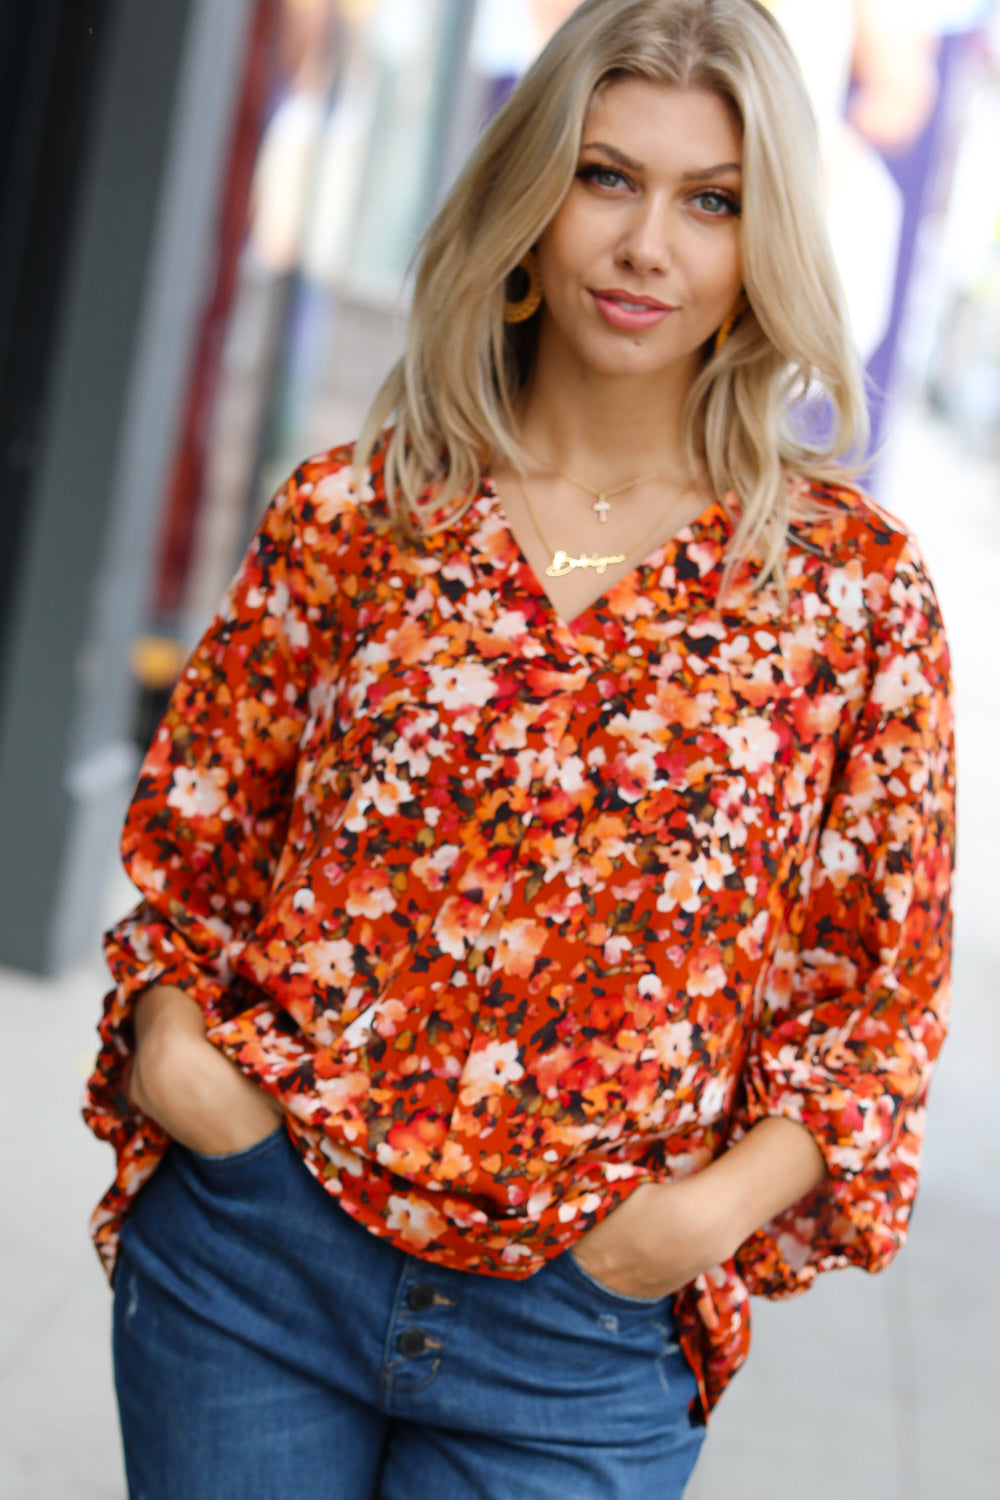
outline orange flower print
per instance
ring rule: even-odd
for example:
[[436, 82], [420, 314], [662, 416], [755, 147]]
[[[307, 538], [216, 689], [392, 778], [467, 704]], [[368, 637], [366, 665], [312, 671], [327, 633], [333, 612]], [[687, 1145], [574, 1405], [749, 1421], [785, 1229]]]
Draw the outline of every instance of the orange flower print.
[[411, 1196], [390, 1194], [387, 1200], [386, 1224], [412, 1252], [421, 1252], [447, 1228], [447, 1222], [437, 1210], [427, 1201]]
[[471, 900], [459, 897], [449, 897], [444, 900], [435, 918], [433, 931], [435, 939], [442, 953], [455, 960], [464, 960], [468, 951], [474, 944], [484, 925], [483, 914], [480, 908]]
[[698, 948], [691, 957], [685, 986], [688, 994], [694, 996], [706, 996], [713, 995], [725, 985], [727, 977], [726, 969], [721, 960], [721, 952], [717, 945], [709, 945]]
[[444, 1182], [457, 1183], [468, 1177], [473, 1168], [473, 1160], [456, 1139], [450, 1138], [443, 1142], [440, 1153], [440, 1159], [435, 1175]]
[[426, 1174], [433, 1157], [439, 1153], [448, 1133], [447, 1119], [422, 1110], [409, 1120], [392, 1126], [384, 1142], [380, 1143], [376, 1152], [379, 1161], [398, 1175], [413, 1178]]
[[461, 854], [459, 846], [444, 844], [432, 852], [414, 861], [412, 867], [413, 875], [432, 890], [438, 891], [446, 888], [449, 872]]
[[652, 754], [642, 751], [637, 751], [627, 756], [621, 755], [615, 757], [608, 767], [609, 774], [614, 780], [619, 796], [628, 803], [635, 803], [648, 793], [656, 777], [655, 759]]
[[513, 977], [526, 978], [531, 975], [537, 957], [544, 947], [547, 936], [547, 930], [544, 924], [530, 919], [516, 919], [505, 924], [500, 933], [496, 951], [496, 967]]
[[823, 1188], [751, 1236], [732, 1259], [677, 1295], [676, 1324], [708, 1412], [748, 1350], [750, 1292], [784, 1297], [834, 1266], [884, 1267], [904, 1239], [916, 1190], [928, 1079], [947, 1021], [953, 794], [948, 651], [933, 590], [908, 532], [853, 489], [797, 480], [806, 507], [788, 536], [784, 594], [741, 573], [719, 600], [736, 499], [718, 502], [572, 622], [559, 620], [523, 559], [489, 478], [416, 546], [389, 525], [381, 445], [358, 483], [346, 447], [301, 464], [269, 506], [231, 590], [185, 670], [144, 763], [122, 839], [123, 860], [142, 900], [105, 939], [112, 977], [85, 1109], [91, 1127], [116, 1150], [116, 1178], [93, 1216], [95, 1240], [111, 1271], [126, 1214], [170, 1144], [128, 1101], [135, 996], [157, 981], [180, 986], [203, 1008], [210, 1040], [283, 1105], [292, 1141], [316, 1180], [366, 1229], [432, 1264], [516, 1279], [537, 1273], [641, 1183], [671, 1181], [700, 1169], [767, 1115], [786, 1116], [810, 1130], [830, 1169]]
[[396, 900], [391, 888], [389, 873], [383, 869], [362, 869], [353, 876], [348, 885], [344, 908], [349, 916], [360, 916], [375, 919], [394, 910], [396, 905]]
[[841, 694], [826, 693], [815, 697], [801, 697], [795, 701], [793, 712], [796, 731], [804, 741], [812, 740], [820, 736], [829, 736], [835, 732], [845, 705], [845, 697]]
[[657, 899], [657, 910], [666, 913], [678, 908], [687, 912], [696, 912], [700, 904], [698, 894], [701, 882], [690, 860], [682, 856], [671, 856], [671, 868], [664, 874], [662, 894]]

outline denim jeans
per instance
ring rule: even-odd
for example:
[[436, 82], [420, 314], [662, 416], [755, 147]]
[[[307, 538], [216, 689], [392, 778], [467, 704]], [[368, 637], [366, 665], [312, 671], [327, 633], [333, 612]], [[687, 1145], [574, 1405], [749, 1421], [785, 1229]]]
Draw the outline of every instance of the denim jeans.
[[312, 1178], [282, 1128], [249, 1150], [211, 1158], [175, 1146], [139, 1197], [126, 1227], [115, 1285], [115, 1371], [131, 1500], [535, 1500], [680, 1500], [704, 1435], [687, 1414], [696, 1383], [675, 1338], [670, 1299], [632, 1300], [602, 1288], [566, 1254], [521, 1282], [448, 1270], [401, 1252], [354, 1222]]

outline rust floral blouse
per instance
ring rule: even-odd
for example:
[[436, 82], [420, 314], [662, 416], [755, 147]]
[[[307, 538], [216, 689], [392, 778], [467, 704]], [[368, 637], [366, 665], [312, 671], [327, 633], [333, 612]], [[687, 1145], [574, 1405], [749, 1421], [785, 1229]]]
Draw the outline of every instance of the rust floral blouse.
[[812, 487], [823, 518], [798, 526], [789, 552], [786, 600], [741, 578], [719, 606], [718, 588], [730, 521], [717, 503], [571, 623], [559, 621], [513, 538], [488, 480], [462, 518], [415, 550], [399, 547], [386, 524], [379, 457], [359, 498], [345, 448], [304, 463], [272, 503], [219, 615], [189, 662], [145, 762], [124, 831], [124, 863], [144, 900], [106, 939], [113, 977], [85, 1111], [93, 1129], [117, 1149], [118, 1177], [94, 1215], [95, 1240], [110, 1270], [128, 1203], [163, 1155], [168, 1139], [126, 1099], [133, 997], [156, 980], [180, 985], [203, 1005], [211, 1039], [284, 1106], [290, 1133], [311, 1171], [354, 1218], [402, 1249], [453, 1268], [523, 1278], [566, 1249], [641, 1182], [694, 1173], [765, 1115], [788, 1116], [813, 1132], [830, 1170], [826, 1183], [677, 1297], [678, 1318], [706, 1413], [747, 1353], [750, 1292], [789, 1295], [832, 1266], [884, 1267], [903, 1240], [916, 1186], [927, 1085], [946, 1019], [953, 797], [947, 651], [935, 597], [911, 539], [897, 522], [849, 489]]

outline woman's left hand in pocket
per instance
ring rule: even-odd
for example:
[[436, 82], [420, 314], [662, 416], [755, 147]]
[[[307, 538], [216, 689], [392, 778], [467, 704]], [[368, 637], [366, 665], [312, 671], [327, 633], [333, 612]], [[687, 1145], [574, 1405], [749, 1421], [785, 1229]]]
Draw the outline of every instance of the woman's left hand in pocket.
[[656, 1298], [671, 1294], [732, 1255], [737, 1247], [725, 1205], [719, 1201], [707, 1171], [667, 1184], [643, 1184], [572, 1247], [573, 1256], [588, 1274], [613, 1291], [626, 1296]]

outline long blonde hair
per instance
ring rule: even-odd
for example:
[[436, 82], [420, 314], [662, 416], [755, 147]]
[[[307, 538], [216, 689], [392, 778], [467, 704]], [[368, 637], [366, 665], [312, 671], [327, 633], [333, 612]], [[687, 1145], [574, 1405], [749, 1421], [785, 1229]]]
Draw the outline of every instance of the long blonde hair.
[[[675, 87], [708, 89], [730, 103], [741, 122], [743, 157], [741, 252], [747, 308], [719, 352], [710, 343], [687, 400], [686, 427], [692, 457], [704, 465], [716, 496], [736, 495], [740, 514], [729, 550], [729, 565], [756, 559], [761, 579], [778, 574], [793, 506], [786, 475], [790, 471], [821, 481], [842, 479], [868, 437], [866, 407], [841, 289], [823, 222], [815, 123], [797, 63], [778, 24], [757, 0], [585, 0], [560, 28], [485, 131], [460, 177], [419, 244], [407, 348], [375, 397], [356, 448], [359, 473], [394, 422], [385, 450], [385, 490], [393, 523], [408, 536], [446, 526], [468, 504], [490, 462], [501, 456], [523, 469], [526, 461], [516, 431], [515, 402], [535, 357], [535, 323], [505, 325], [502, 315], [512, 273], [556, 212], [573, 182], [586, 115], [596, 91], [609, 79], [633, 76]], [[801, 413], [818, 391], [823, 397], [822, 432], [809, 435]]]

